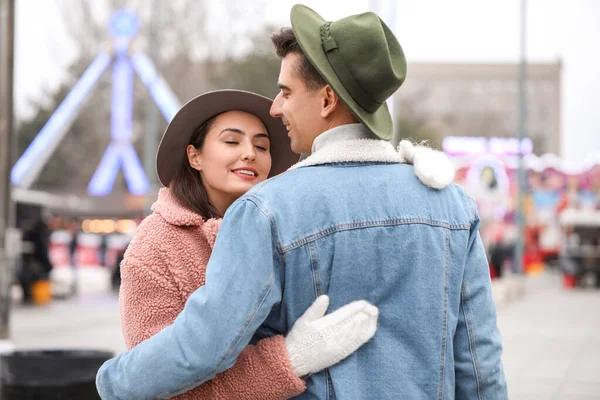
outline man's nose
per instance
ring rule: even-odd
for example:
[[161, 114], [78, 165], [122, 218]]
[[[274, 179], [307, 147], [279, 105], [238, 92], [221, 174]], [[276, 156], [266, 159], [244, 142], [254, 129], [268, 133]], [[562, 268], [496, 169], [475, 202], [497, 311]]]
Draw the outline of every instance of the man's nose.
[[281, 110], [281, 104], [282, 98], [280, 92], [274, 100], [270, 109], [270, 115], [275, 118], [281, 118], [282, 115]]

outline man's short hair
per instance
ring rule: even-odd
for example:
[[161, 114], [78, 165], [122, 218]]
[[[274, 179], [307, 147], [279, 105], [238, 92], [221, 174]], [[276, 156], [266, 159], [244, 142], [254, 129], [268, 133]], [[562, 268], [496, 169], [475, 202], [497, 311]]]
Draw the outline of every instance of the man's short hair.
[[273, 33], [271, 36], [272, 43], [274, 44], [277, 55], [282, 59], [290, 53], [295, 53], [299, 58], [299, 63], [297, 67], [297, 71], [309, 91], [314, 91], [319, 89], [328, 84], [324, 79], [310, 62], [303, 52], [297, 41], [292, 28], [286, 27], [277, 32]]

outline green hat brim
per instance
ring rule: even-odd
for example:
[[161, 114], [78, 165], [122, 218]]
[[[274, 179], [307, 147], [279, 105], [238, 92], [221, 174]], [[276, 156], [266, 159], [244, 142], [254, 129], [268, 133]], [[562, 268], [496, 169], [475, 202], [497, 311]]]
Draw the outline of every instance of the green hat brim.
[[297, 4], [292, 7], [291, 14], [291, 22], [295, 37], [304, 53], [308, 59], [334, 91], [345, 105], [351, 110], [357, 119], [361, 122], [374, 134], [381, 139], [386, 140], [391, 140], [393, 132], [393, 121], [386, 103], [384, 103], [375, 113], [370, 113], [363, 109], [352, 97], [338, 77], [328, 60], [322, 45], [320, 34], [320, 28], [326, 21], [318, 14], [311, 9], [303, 5]]

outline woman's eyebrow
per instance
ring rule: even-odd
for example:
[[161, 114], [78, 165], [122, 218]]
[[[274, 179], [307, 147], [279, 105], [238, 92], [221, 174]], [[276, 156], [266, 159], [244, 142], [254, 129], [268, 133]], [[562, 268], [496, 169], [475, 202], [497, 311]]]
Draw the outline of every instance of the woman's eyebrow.
[[[230, 132], [242, 135], [246, 135], [244, 131], [237, 128], [225, 128], [218, 134], [220, 135], [224, 133], [225, 132]], [[258, 133], [254, 136], [257, 137], [265, 137], [269, 139], [270, 139], [269, 135], [266, 133]]]
[[245, 132], [237, 128], [226, 128], [222, 130], [219, 135], [221, 135], [223, 133], [228, 131], [231, 132], [243, 135], [245, 135]]

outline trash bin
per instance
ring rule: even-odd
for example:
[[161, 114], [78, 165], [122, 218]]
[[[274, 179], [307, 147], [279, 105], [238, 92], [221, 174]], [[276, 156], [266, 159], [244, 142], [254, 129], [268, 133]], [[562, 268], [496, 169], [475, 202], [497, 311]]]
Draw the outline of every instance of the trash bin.
[[18, 351], [0, 355], [0, 400], [89, 400], [100, 399], [95, 386], [95, 379], [97, 371], [104, 362], [113, 357], [113, 353], [104, 351], [84, 350], [36, 350], [32, 351]]

